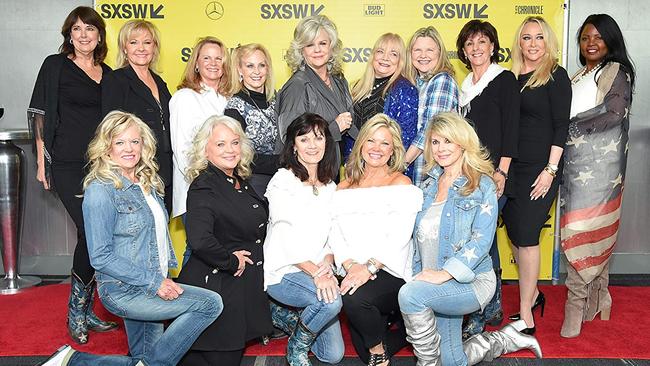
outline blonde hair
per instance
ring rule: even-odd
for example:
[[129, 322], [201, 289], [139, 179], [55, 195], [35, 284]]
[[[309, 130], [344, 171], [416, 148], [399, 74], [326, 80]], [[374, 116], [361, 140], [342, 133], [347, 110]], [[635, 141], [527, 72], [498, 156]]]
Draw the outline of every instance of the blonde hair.
[[138, 127], [142, 141], [140, 159], [135, 166], [135, 175], [146, 194], [153, 188], [159, 195], [164, 196], [164, 185], [157, 173], [158, 165], [155, 160], [156, 148], [156, 140], [150, 128], [139, 118], [133, 114], [115, 110], [107, 114], [96, 130], [95, 135], [89, 144], [87, 153], [89, 170], [82, 184], [85, 190], [92, 181], [111, 182], [117, 190], [123, 187], [120, 168], [109, 156], [114, 139], [132, 126]]
[[521, 35], [526, 24], [534, 22], [540, 26], [544, 39], [546, 52], [542, 57], [541, 61], [527, 82], [521, 90], [527, 87], [534, 88], [542, 86], [552, 79], [552, 74], [558, 66], [558, 41], [556, 36], [549, 24], [541, 17], [535, 16], [529, 16], [520, 25], [516, 33], [514, 43], [512, 49], [515, 50], [512, 54], [512, 66], [511, 70], [518, 78], [524, 66], [524, 58], [520, 43]]
[[339, 39], [336, 25], [325, 15], [314, 15], [302, 19], [296, 27], [294, 31], [293, 39], [285, 55], [286, 62], [294, 73], [303, 67], [304, 57], [302, 53], [303, 48], [312, 43], [317, 36], [321, 29], [325, 30], [330, 39], [330, 58], [327, 63], [328, 71], [333, 75], [342, 75], [342, 63], [340, 57], [343, 49], [341, 40]]
[[433, 26], [429, 26], [418, 29], [409, 40], [408, 49], [406, 53], [407, 58], [406, 65], [406, 74], [411, 82], [415, 84], [415, 81], [418, 76], [418, 70], [413, 65], [411, 54], [414, 44], [417, 40], [417, 38], [424, 37], [431, 38], [438, 46], [440, 50], [440, 54], [437, 63], [431, 71], [425, 75], [420, 75], [421, 79], [428, 80], [439, 73], [444, 72], [448, 73], [453, 79], [454, 75], [454, 69], [448, 57], [447, 51], [442, 38], [438, 31]]
[[244, 89], [243, 81], [240, 77], [238, 68], [243, 60], [241, 59], [248, 57], [256, 51], [260, 51], [264, 55], [267, 69], [265, 84], [264, 83], [266, 100], [270, 102], [274, 95], [274, 86], [273, 71], [271, 57], [267, 49], [263, 45], [256, 43], [252, 43], [237, 47], [233, 52], [230, 68], [230, 86], [229, 95], [233, 95]]
[[385, 114], [379, 113], [364, 123], [359, 133], [345, 167], [347, 179], [354, 185], [359, 183], [365, 172], [365, 162], [362, 156], [362, 148], [366, 141], [380, 128], [387, 128], [391, 135], [393, 146], [393, 153], [388, 161], [389, 173], [404, 172], [404, 161], [405, 149], [402, 140], [402, 134], [401, 129], [398, 123]]
[[376, 41], [371, 53], [371, 55], [367, 63], [365, 71], [363, 75], [354, 85], [351, 92], [352, 98], [355, 103], [367, 97], [371, 94], [375, 78], [374, 62], [376, 55], [376, 51], [383, 47], [387, 53], [390, 52], [389, 46], [396, 46], [398, 50], [398, 55], [399, 59], [397, 67], [395, 71], [386, 84], [382, 91], [381, 96], [384, 97], [389, 90], [403, 73], [405, 64], [406, 56], [405, 46], [403, 40], [398, 34], [392, 33], [385, 33]]
[[155, 45], [152, 59], [148, 67], [156, 72], [160, 54], [161, 45], [159, 32], [156, 26], [152, 23], [148, 21], [140, 19], [135, 20], [131, 20], [125, 23], [120, 29], [118, 36], [118, 50], [116, 60], [116, 65], [120, 68], [129, 64], [125, 51], [126, 46], [133, 35], [133, 33], [145, 31], [149, 32], [153, 39]]
[[239, 162], [235, 168], [235, 173], [243, 178], [247, 178], [251, 175], [252, 171], [251, 165], [254, 157], [254, 150], [250, 141], [244, 132], [239, 122], [232, 118], [227, 116], [212, 116], [205, 121], [200, 128], [193, 139], [191, 148], [188, 154], [188, 166], [185, 172], [185, 178], [190, 184], [208, 165], [208, 161], [206, 153], [206, 148], [215, 127], [222, 125], [226, 126], [234, 133], [239, 136], [241, 149], [240, 153], [241, 157]]
[[201, 76], [198, 70], [198, 60], [201, 50], [205, 45], [210, 44], [216, 45], [220, 47], [223, 55], [222, 62], [222, 67], [223, 73], [220, 79], [218, 89], [219, 94], [226, 96], [229, 96], [228, 92], [231, 88], [230, 81], [229, 53], [228, 49], [222, 41], [215, 37], [209, 36], [199, 38], [193, 49], [184, 71], [182, 80], [176, 89], [188, 88], [197, 92], [201, 92]]
[[468, 180], [467, 184], [459, 191], [463, 195], [467, 195], [474, 191], [479, 185], [481, 177], [484, 174], [491, 178], [494, 173], [494, 168], [489, 158], [489, 152], [480, 143], [480, 141], [474, 129], [462, 116], [457, 113], [451, 112], [444, 112], [438, 114], [433, 117], [426, 132], [424, 155], [426, 163], [425, 171], [429, 171], [438, 165], [434, 158], [433, 149], [431, 145], [431, 139], [433, 134], [438, 135], [458, 145], [463, 151], [461, 156], [462, 162], [462, 173]]

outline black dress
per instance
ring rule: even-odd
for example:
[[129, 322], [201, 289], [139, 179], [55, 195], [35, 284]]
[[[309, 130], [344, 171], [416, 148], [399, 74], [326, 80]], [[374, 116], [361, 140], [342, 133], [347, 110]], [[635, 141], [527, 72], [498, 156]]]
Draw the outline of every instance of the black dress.
[[[513, 73], [509, 71], [503, 71], [488, 84], [481, 93], [470, 102], [470, 109], [466, 116], [473, 124], [481, 143], [489, 150], [491, 160], [497, 168], [501, 157], [516, 158], [518, 152], [519, 118], [520, 100], [518, 83]], [[513, 194], [511, 185], [513, 179], [508, 179], [504, 194], [509, 197]]]
[[171, 96], [166, 84], [155, 72], [151, 72], [157, 86], [159, 95], [159, 102], [155, 99], [151, 91], [139, 78], [131, 66], [127, 65], [104, 76], [102, 83], [102, 115], [104, 116], [111, 111], [116, 110], [132, 113], [144, 121], [152, 129], [157, 141], [156, 160], [159, 165], [159, 174], [165, 185], [165, 195], [164, 200], [167, 210], [171, 213], [172, 201], [172, 153], [170, 135], [170, 120], [169, 103]]
[[[556, 197], [562, 173], [562, 159], [560, 161], [558, 173], [545, 197], [534, 200], [530, 199], [531, 186], [548, 162], [551, 146], [564, 147], [567, 137], [572, 93], [570, 81], [566, 72], [562, 67], [557, 67], [546, 85], [532, 89], [527, 86], [521, 93], [521, 107], [519, 131], [520, 135], [518, 157], [510, 168], [509, 175], [514, 177], [514, 194], [505, 205], [502, 216], [509, 236], [516, 246], [533, 246], [538, 244], [541, 228], [549, 218], [548, 214], [553, 201]], [[519, 75], [520, 91], [532, 75], [532, 73]]]
[[[207, 168], [192, 182], [188, 191], [186, 225], [187, 239], [192, 248], [192, 255], [178, 277], [178, 282], [213, 290], [221, 295], [224, 306], [222, 313], [213, 324], [208, 327], [194, 343], [190, 350], [203, 351], [230, 351], [243, 349], [247, 341], [272, 333], [271, 317], [267, 297], [263, 287], [264, 278], [263, 267], [263, 246], [268, 218], [268, 207], [265, 201], [259, 198], [247, 181], [239, 178], [240, 189], [235, 189], [235, 180], [229, 177], [216, 167], [209, 163]], [[240, 277], [233, 276], [237, 269], [238, 261], [233, 251], [246, 250], [251, 253], [249, 257], [254, 264], [246, 264], [246, 268]]]

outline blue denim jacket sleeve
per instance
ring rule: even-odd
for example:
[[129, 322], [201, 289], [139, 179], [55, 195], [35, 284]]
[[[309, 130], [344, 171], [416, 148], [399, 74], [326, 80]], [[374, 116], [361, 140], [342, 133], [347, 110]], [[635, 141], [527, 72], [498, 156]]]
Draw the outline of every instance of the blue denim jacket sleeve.
[[114, 189], [112, 185], [90, 184], [85, 190], [82, 204], [86, 237], [91, 265], [98, 271], [131, 285], [142, 287], [147, 294], [151, 296], [156, 294], [164, 278], [161, 273], [148, 270], [136, 265], [126, 257], [116, 255], [114, 248], [115, 244], [113, 236], [118, 217], [117, 211], [112, 200], [110, 189]]
[[488, 255], [495, 233], [498, 215], [498, 206], [495, 187], [494, 183], [488, 178], [484, 176], [482, 179], [478, 189], [481, 194], [481, 204], [477, 209], [472, 222], [471, 237], [455, 255], [447, 260], [443, 266], [443, 269], [450, 273], [459, 283], [468, 283], [474, 280], [475, 276], [474, 270], [479, 263]]

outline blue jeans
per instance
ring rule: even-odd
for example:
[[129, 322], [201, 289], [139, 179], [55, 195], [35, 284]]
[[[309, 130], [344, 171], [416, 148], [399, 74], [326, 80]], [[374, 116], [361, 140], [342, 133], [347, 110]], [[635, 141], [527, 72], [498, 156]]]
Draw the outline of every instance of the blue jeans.
[[441, 344], [440, 349], [443, 365], [467, 365], [467, 358], [464, 352], [461, 332], [463, 316], [480, 309], [480, 305], [473, 291], [471, 284], [467, 283], [460, 283], [453, 279], [439, 285], [422, 281], [413, 281], [406, 284], [400, 289], [398, 298], [401, 311], [406, 314], [412, 314], [419, 313], [429, 308], [434, 311], [437, 323], [437, 330], [441, 337]]
[[[197, 338], [221, 313], [223, 305], [220, 295], [212, 291], [187, 285], [180, 285], [184, 291], [179, 297], [173, 300], [164, 300], [157, 296], [148, 297], [140, 288], [122, 283], [101, 283], [98, 291], [103, 304], [108, 310], [124, 319], [131, 357], [123, 356], [101, 356], [78, 352], [73, 353], [69, 365], [131, 366], [142, 360], [149, 366], [176, 365]], [[162, 321], [174, 319], [164, 332]]]
[[339, 322], [338, 315], [342, 307], [342, 302], [340, 294], [334, 302], [329, 304], [317, 299], [316, 287], [312, 278], [303, 272], [296, 272], [284, 275], [280, 283], [268, 286], [267, 292], [273, 299], [290, 306], [303, 309], [300, 316], [301, 321], [309, 330], [318, 335], [311, 349], [314, 354], [320, 361], [333, 364], [339, 363], [343, 359], [345, 349]]

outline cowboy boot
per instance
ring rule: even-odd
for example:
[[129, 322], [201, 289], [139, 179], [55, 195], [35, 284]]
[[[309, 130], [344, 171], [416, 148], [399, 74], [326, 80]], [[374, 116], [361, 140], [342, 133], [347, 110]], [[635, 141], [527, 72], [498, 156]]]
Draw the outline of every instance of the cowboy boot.
[[498, 331], [484, 332], [473, 336], [463, 343], [463, 348], [466, 355], [468, 365], [474, 365], [482, 361], [491, 361], [502, 355], [524, 349], [529, 349], [534, 353], [537, 358], [542, 358], [542, 352], [539, 344], [535, 337], [521, 333], [516, 329], [527, 327], [523, 319], [515, 322], [508, 324]]
[[288, 335], [291, 335], [296, 327], [299, 321], [299, 315], [298, 311], [287, 308], [278, 304], [271, 300], [269, 301], [271, 314], [272, 323], [275, 328], [280, 330]]
[[286, 358], [290, 366], [311, 366], [308, 356], [308, 353], [315, 340], [317, 335], [307, 328], [301, 320], [299, 320], [293, 332], [289, 338], [287, 345], [287, 351]]
[[601, 272], [591, 283], [589, 289], [589, 294], [587, 298], [587, 306], [584, 321], [590, 321], [594, 319], [599, 312], [601, 320], [609, 320], [611, 312], [612, 302], [611, 294], [608, 289], [609, 279], [609, 263], [606, 263]]
[[98, 332], [105, 332], [113, 330], [118, 327], [118, 323], [111, 321], [104, 321], [98, 318], [94, 312], [93, 307], [95, 299], [95, 293], [96, 281], [93, 275], [92, 281], [85, 287], [90, 287], [88, 291], [90, 292], [88, 305], [86, 309], [86, 319], [87, 329], [91, 331]]
[[567, 277], [565, 283], [567, 290], [567, 300], [565, 306], [565, 314], [560, 333], [561, 336], [565, 338], [573, 338], [578, 336], [581, 331], [581, 326], [584, 319], [587, 295], [588, 295], [588, 286], [575, 269], [569, 264], [567, 267]]
[[440, 346], [441, 338], [437, 330], [435, 314], [429, 307], [420, 313], [410, 314], [402, 313], [404, 323], [407, 335], [407, 341], [412, 344], [414, 352], [417, 358], [417, 366], [441, 366], [441, 361]]
[[71, 273], [71, 291], [68, 306], [68, 316], [67, 320], [68, 332], [71, 337], [76, 343], [83, 344], [87, 343], [88, 339], [88, 332], [86, 320], [86, 312], [88, 304], [90, 301], [90, 292], [88, 287], [86, 287], [80, 277], [73, 270]]

